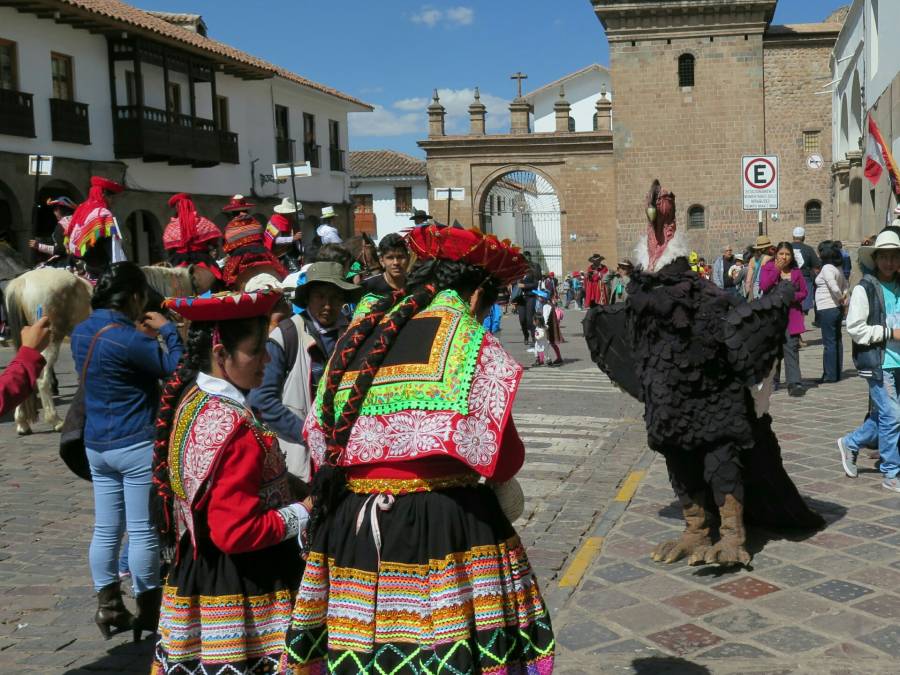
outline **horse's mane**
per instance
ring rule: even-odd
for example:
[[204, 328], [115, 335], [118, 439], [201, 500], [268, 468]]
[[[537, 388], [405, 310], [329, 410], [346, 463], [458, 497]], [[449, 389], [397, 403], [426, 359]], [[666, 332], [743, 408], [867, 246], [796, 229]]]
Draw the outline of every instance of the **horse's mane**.
[[193, 286], [190, 268], [184, 267], [142, 266], [142, 270], [150, 287], [164, 297], [183, 297], [193, 295]]

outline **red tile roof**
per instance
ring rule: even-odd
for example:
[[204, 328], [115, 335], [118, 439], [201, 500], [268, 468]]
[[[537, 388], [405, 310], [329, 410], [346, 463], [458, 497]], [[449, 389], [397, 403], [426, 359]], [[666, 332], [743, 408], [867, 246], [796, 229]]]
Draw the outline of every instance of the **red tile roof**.
[[406, 154], [390, 150], [368, 150], [366, 151], [351, 151], [349, 155], [350, 173], [353, 178], [397, 177], [404, 176], [426, 176], [426, 162]]
[[20, 3], [25, 11], [57, 10], [69, 16], [76, 14], [87, 21], [91, 19], [115, 29], [123, 29], [150, 34], [158, 39], [175, 43], [186, 50], [205, 53], [208, 58], [218, 58], [250, 75], [262, 78], [278, 76], [297, 84], [346, 101], [368, 110], [373, 110], [372, 106], [354, 97], [322, 84], [307, 79], [288, 70], [225, 44], [212, 39], [118, 0], [31, 0], [19, 3], [11, 0], [12, 7]]

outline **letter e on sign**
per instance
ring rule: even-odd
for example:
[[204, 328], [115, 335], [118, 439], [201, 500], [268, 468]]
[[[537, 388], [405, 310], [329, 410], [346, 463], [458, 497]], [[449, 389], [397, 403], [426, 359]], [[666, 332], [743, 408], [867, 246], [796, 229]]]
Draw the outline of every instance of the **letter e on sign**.
[[778, 158], [774, 156], [751, 156], [742, 157], [742, 175], [743, 209], [749, 211], [754, 211], [772, 209], [778, 209]]

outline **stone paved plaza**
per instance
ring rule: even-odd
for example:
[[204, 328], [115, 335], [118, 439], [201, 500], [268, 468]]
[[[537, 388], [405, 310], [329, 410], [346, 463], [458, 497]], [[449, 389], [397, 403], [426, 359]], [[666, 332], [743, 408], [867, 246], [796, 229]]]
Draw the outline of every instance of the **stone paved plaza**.
[[[580, 332], [581, 312], [567, 314], [563, 368], [527, 368], [514, 417], [527, 449], [526, 465], [519, 477], [528, 498], [524, 516], [517, 523], [553, 614], [558, 643], [557, 673], [894, 673], [900, 637], [900, 497], [882, 489], [871, 460], [862, 458], [860, 476], [854, 481], [843, 477], [833, 439], [860, 421], [865, 411], [865, 384], [853, 376], [840, 383], [816, 388], [810, 381], [820, 375], [818, 331], [807, 334], [810, 345], [801, 352], [804, 374], [811, 385], [806, 397], [791, 400], [783, 390], [774, 394], [773, 412], [788, 471], [830, 522], [827, 530], [789, 542], [770, 532], [751, 531], [752, 569], [721, 574], [717, 569], [656, 565], [647, 554], [658, 541], [675, 535], [682, 527], [661, 459], [646, 449], [640, 405], [619, 392], [589, 361]], [[95, 603], [86, 562], [93, 516], [90, 485], [69, 475], [57, 457], [57, 436], [40, 423], [34, 436], [18, 439], [8, 418], [0, 426], [4, 452], [0, 457], [0, 673], [147, 673], [153, 640], [134, 645], [124, 635], [103, 642], [92, 620]], [[517, 359], [530, 365], [514, 317], [505, 317], [502, 338]], [[67, 345], [60, 366], [61, 402], [68, 403], [75, 386]], [[10, 359], [12, 350], [1, 350], [0, 363]]]

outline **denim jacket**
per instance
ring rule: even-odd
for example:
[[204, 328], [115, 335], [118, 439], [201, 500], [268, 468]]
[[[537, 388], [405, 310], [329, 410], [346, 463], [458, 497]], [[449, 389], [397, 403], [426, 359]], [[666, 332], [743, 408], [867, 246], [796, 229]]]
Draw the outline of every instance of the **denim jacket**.
[[162, 327], [160, 334], [165, 343], [167, 351], [163, 350], [157, 341], [139, 332], [130, 319], [118, 311], [107, 309], [93, 310], [89, 318], [75, 327], [71, 337], [71, 347], [77, 371], [80, 377], [89, 347], [95, 335], [107, 324], [116, 324], [98, 338], [85, 374], [85, 446], [96, 451], [121, 448], [153, 440], [155, 435], [155, 421], [159, 396], [159, 380], [168, 377], [175, 369], [184, 350], [175, 326], [169, 323]]

